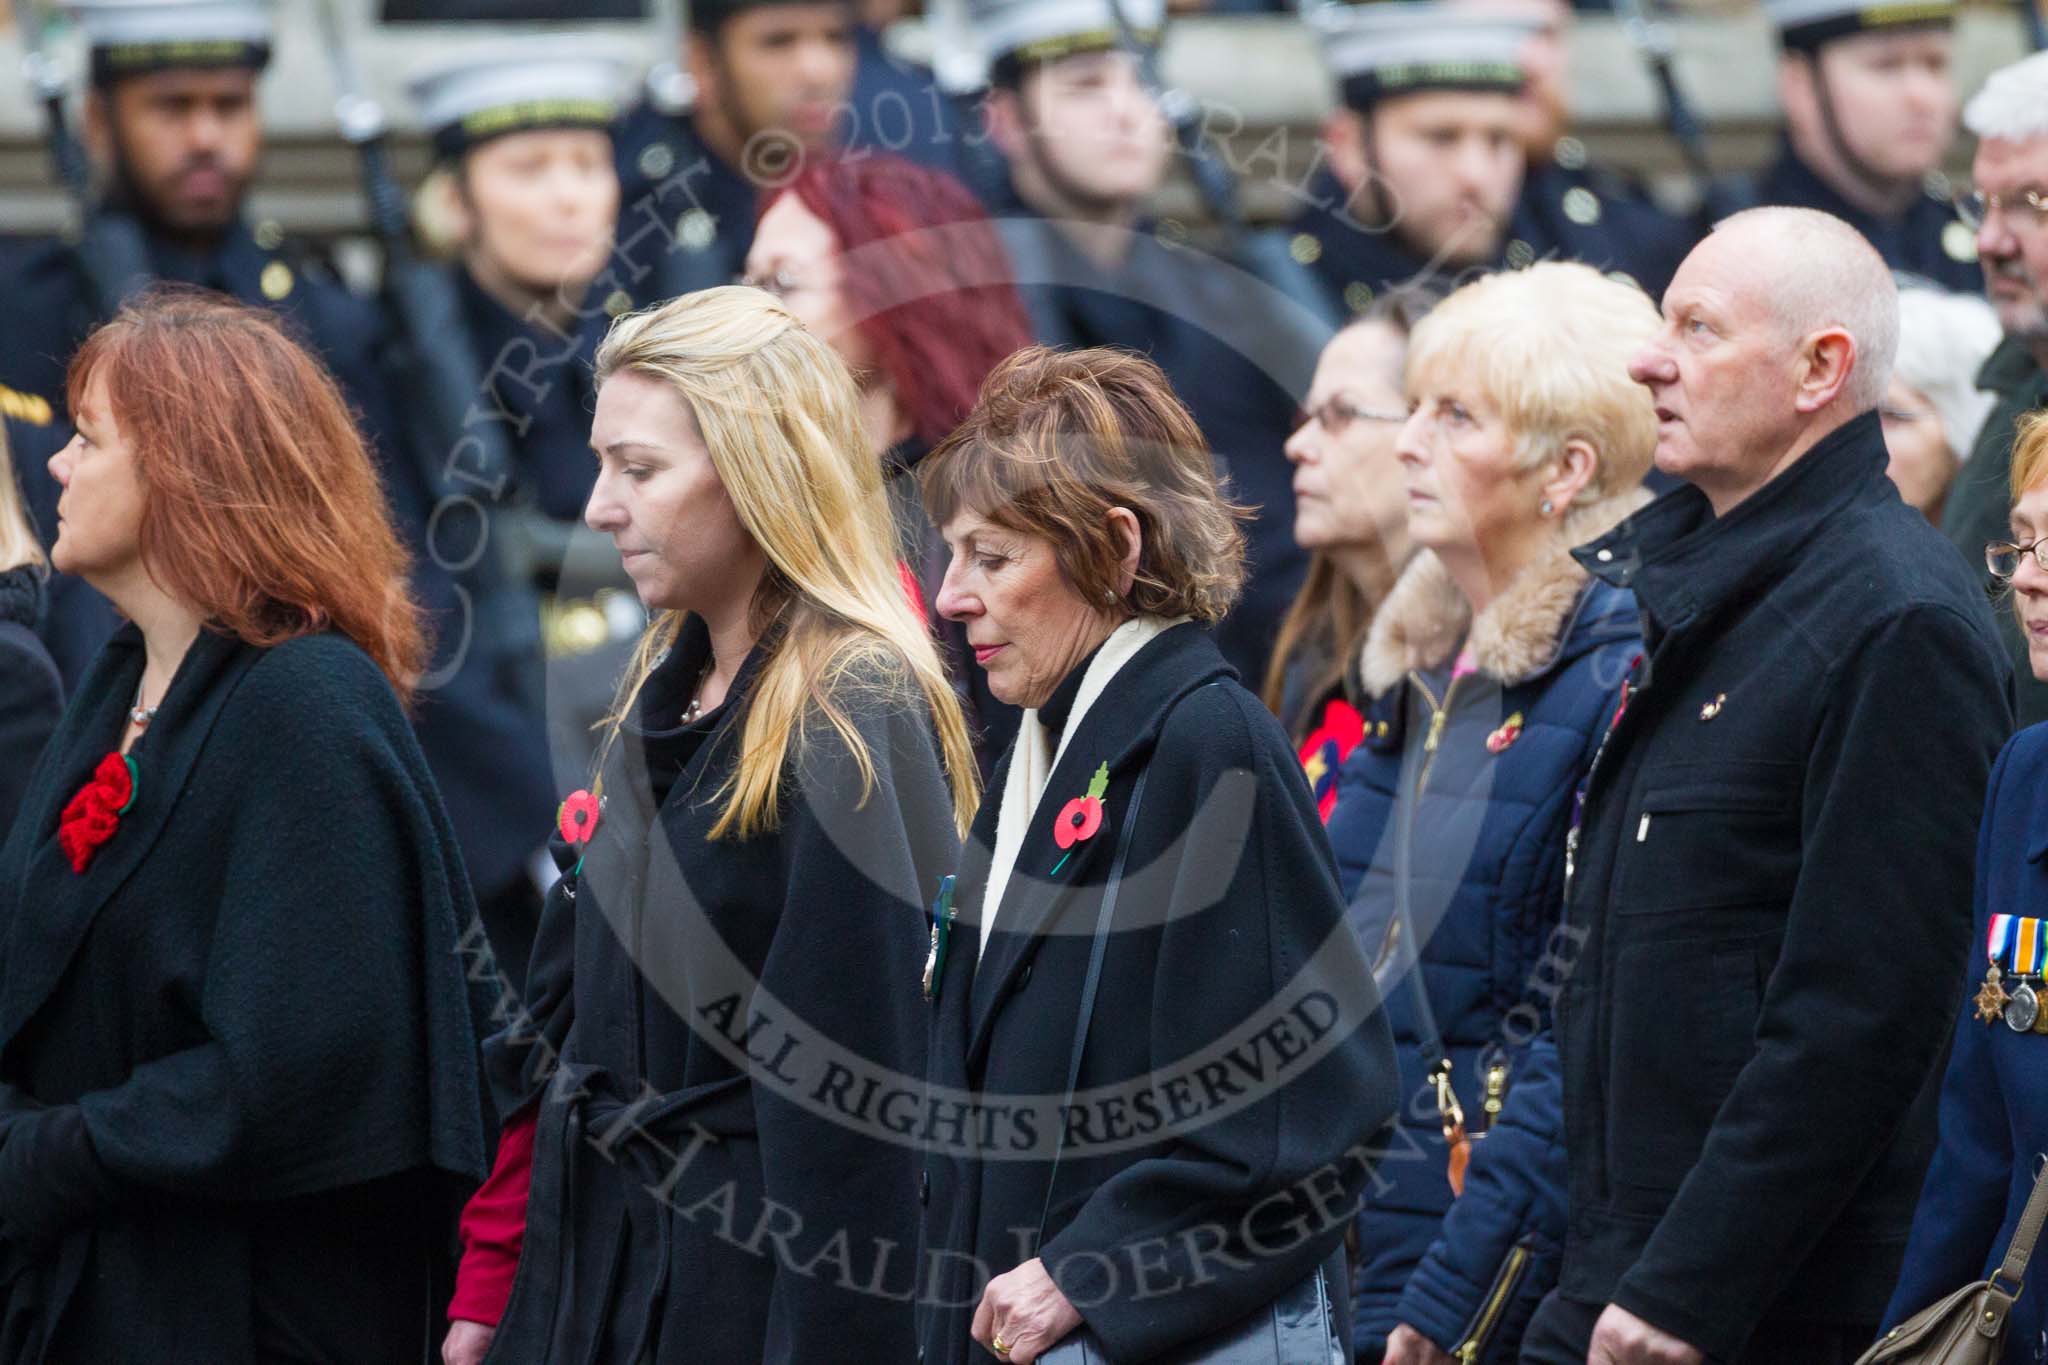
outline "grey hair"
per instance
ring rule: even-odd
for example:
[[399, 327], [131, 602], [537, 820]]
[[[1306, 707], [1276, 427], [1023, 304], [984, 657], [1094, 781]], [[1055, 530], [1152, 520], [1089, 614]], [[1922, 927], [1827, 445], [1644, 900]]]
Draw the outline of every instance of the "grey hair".
[[1795, 338], [1833, 327], [1844, 329], [1855, 342], [1855, 359], [1840, 399], [1858, 413], [1878, 406], [1887, 389], [1899, 339], [1898, 292], [1888, 266], [1864, 236], [1842, 219], [1814, 209], [1774, 206], [1744, 210], [1714, 225], [1716, 233], [1749, 228], [1775, 238], [1772, 250], [1757, 253], [1754, 280], [1781, 324]]
[[1894, 372], [1899, 381], [1929, 401], [1939, 418], [1946, 443], [1959, 460], [1968, 459], [1975, 437], [1997, 399], [1976, 387], [1976, 374], [2002, 337], [1996, 313], [1980, 296], [1951, 293], [1928, 282], [1910, 278], [1902, 280], [1899, 294], [1900, 338]]
[[2048, 52], [2036, 53], [1992, 72], [1979, 92], [1965, 105], [1963, 124], [1976, 137], [2020, 142], [2048, 135]]

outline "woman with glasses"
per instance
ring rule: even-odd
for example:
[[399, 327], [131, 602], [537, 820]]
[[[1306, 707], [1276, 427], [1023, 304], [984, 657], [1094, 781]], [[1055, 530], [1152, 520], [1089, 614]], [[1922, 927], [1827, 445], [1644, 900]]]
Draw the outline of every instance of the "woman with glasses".
[[[1973, 944], [1964, 1000], [1941, 1097], [1939, 1145], [1929, 1171], [1886, 1320], [1887, 1328], [1996, 1269], [2030, 1195], [2048, 1145], [2048, 895], [2048, 723], [2024, 729], [2007, 744], [1992, 773], [1979, 847]], [[2023, 419], [2011, 462], [2010, 538], [1984, 548], [1988, 571], [2007, 585], [2035, 678], [2048, 682], [2048, 416]], [[2036, 1361], [2048, 1326], [2048, 1276], [2038, 1255], [2030, 1263], [2009, 1321], [2005, 1362]]]
[[1514, 1361], [1524, 1324], [1557, 1277], [1566, 1218], [1560, 1075], [1548, 1023], [1572, 796], [1589, 768], [1640, 640], [1633, 594], [1591, 579], [1569, 552], [1641, 507], [1658, 424], [1648, 392], [1628, 378], [1628, 358], [1657, 332], [1658, 312], [1641, 290], [1577, 264], [1546, 263], [1467, 284], [1419, 322], [1409, 343], [1404, 391], [1411, 414], [1393, 441], [1406, 486], [1406, 535], [1415, 552], [1379, 607], [1362, 648], [1363, 739], [1342, 768], [1328, 825], [1353, 928], [1380, 981], [1402, 1066], [1401, 1125], [1357, 1224], [1356, 1340], [1360, 1362], [1418, 1365]]
[[1365, 315], [1333, 336], [1319, 359], [1300, 424], [1284, 448], [1294, 473], [1294, 537], [1311, 556], [1303, 584], [1281, 623], [1263, 686], [1263, 699], [1296, 742], [1325, 817], [1334, 798], [1336, 772], [1360, 734], [1357, 657], [1376, 609], [1409, 557], [1406, 489], [1394, 451], [1395, 438], [1408, 415], [1401, 382], [1409, 333], [1441, 293], [1411, 285], [1383, 294]]

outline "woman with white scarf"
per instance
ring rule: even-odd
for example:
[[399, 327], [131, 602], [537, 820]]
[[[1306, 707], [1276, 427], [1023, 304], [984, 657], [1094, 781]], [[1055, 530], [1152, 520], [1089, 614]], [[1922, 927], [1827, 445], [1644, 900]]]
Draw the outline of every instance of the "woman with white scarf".
[[1155, 365], [1129, 353], [1022, 351], [992, 372], [968, 421], [919, 466], [928, 509], [951, 554], [937, 608], [962, 625], [993, 695], [1025, 708], [1018, 737], [994, 773], [954, 886], [935, 903], [925, 990], [932, 1013], [931, 1072], [916, 1136], [926, 1149], [918, 1196], [924, 1208], [917, 1314], [921, 1361], [958, 1365], [987, 1351], [1021, 1365], [1085, 1334], [1102, 1355], [1134, 1363], [1281, 1317], [1325, 1342], [1345, 1342], [1342, 1238], [1375, 1159], [1370, 1140], [1394, 1111], [1395, 1081], [1388, 1036], [1363, 958], [1348, 931], [1318, 813], [1285, 733], [1224, 662], [1205, 629], [1225, 616], [1243, 581], [1242, 509], [1223, 498], [1201, 434]]

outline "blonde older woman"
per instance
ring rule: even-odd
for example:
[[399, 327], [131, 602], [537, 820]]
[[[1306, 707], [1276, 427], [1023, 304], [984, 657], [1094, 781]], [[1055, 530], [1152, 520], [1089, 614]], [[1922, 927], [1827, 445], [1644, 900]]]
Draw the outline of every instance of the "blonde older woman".
[[1656, 439], [1656, 415], [1626, 363], [1659, 325], [1647, 296], [1579, 264], [1544, 264], [1466, 285], [1419, 323], [1410, 342], [1405, 384], [1411, 413], [1395, 442], [1408, 488], [1407, 532], [1418, 550], [1381, 606], [1361, 654], [1365, 738], [1343, 767], [1329, 824], [1354, 927], [1380, 978], [1403, 1065], [1402, 1134], [1361, 1217], [1356, 1331], [1360, 1360], [1414, 1365], [1513, 1360], [1522, 1327], [1556, 1277], [1565, 1219], [1559, 1081], [1541, 969], [1557, 917], [1571, 803], [1640, 640], [1631, 594], [1592, 581], [1568, 554], [1649, 499], [1640, 487]]

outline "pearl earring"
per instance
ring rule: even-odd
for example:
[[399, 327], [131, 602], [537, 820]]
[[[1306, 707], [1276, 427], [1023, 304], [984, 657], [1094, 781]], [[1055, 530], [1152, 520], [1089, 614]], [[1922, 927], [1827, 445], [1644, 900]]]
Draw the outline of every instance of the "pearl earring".
[[1540, 513], [1544, 516], [1549, 516], [1553, 514], [1555, 510], [1554, 504], [1551, 499], [1545, 498], [1540, 503]]

